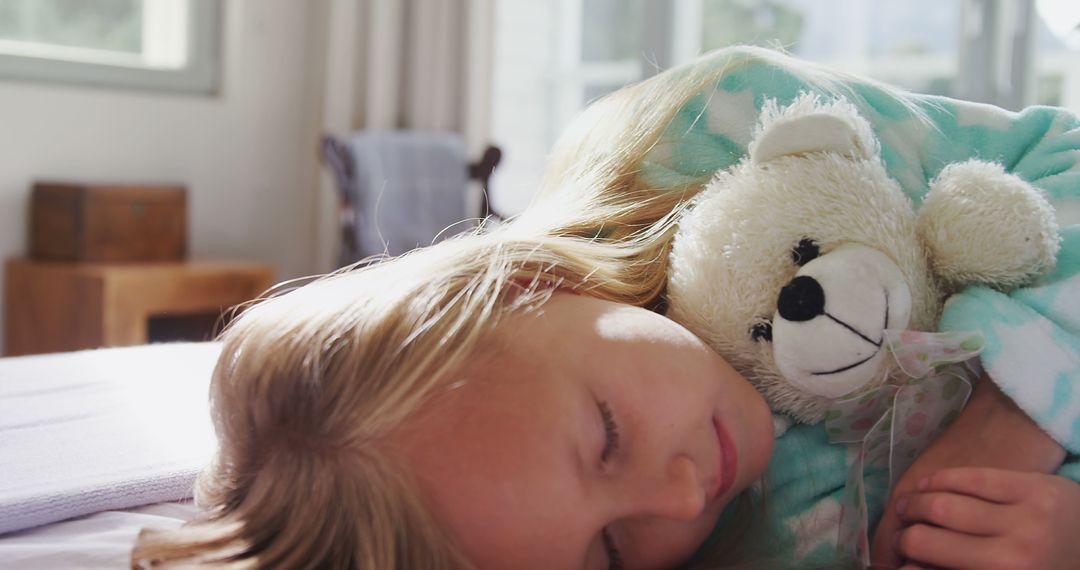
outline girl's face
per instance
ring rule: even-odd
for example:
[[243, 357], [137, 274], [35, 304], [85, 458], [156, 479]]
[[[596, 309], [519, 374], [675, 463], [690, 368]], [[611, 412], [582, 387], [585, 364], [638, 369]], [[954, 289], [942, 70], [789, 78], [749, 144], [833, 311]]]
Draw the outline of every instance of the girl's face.
[[669, 319], [639, 308], [558, 292], [537, 312], [511, 317], [497, 330], [503, 349], [490, 358], [475, 362], [450, 382], [446, 393], [426, 406], [415, 420], [393, 438], [439, 520], [459, 543], [467, 557], [482, 569], [551, 569], [670, 568], [686, 561], [708, 537], [725, 505], [761, 475], [770, 457], [773, 437], [771, 417], [764, 400], [736, 371], [692, 334]]

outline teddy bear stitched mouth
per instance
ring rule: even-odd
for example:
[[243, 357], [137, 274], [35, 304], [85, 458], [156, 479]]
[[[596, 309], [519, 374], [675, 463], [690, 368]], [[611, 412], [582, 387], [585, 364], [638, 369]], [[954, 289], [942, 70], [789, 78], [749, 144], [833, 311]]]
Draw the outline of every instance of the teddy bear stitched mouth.
[[831, 371], [823, 372], [811, 372], [810, 374], [814, 376], [823, 376], [841, 373], [859, 366], [874, 358], [880, 351], [880, 347], [869, 356], [852, 364]]
[[[883, 340], [874, 341], [853, 327], [831, 315], [827, 312], [823, 312], [822, 314], [843, 327], [849, 330], [859, 337], [877, 348], [872, 354], [865, 358], [856, 362], [831, 371], [821, 372], [809, 372], [814, 376], [821, 376], [841, 373], [859, 366], [867, 362], [875, 357], [880, 352]], [[888, 294], [888, 290], [884, 290], [885, 303], [883, 331], [888, 328], [889, 305]]]

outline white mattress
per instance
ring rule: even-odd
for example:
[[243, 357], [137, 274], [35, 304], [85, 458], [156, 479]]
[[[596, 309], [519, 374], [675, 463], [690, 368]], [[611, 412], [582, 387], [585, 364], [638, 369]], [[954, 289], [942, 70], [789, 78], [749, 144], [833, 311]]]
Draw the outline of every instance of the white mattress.
[[[221, 345], [215, 343], [175, 343], [0, 359], [0, 568], [65, 568], [128, 567], [127, 556], [140, 527], [150, 525], [174, 526], [191, 516], [194, 507], [175, 503], [191, 498], [195, 476], [211, 458], [216, 445], [208, 412], [208, 383]], [[57, 552], [63, 559], [52, 557], [48, 552]]]
[[27, 570], [76, 569], [94, 570], [130, 568], [130, 553], [136, 537], [143, 528], [175, 528], [195, 516], [197, 509], [189, 502], [162, 503], [120, 511], [109, 511], [0, 536], [0, 568]]

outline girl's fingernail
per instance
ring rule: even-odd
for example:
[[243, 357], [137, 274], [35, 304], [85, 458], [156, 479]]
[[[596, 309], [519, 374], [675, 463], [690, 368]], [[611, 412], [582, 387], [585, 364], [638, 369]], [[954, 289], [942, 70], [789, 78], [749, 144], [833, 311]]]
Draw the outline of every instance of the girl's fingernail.
[[906, 497], [900, 499], [896, 502], [895, 509], [898, 514], [903, 514], [908, 504], [908, 500]]
[[923, 491], [928, 487], [929, 483], [929, 479], [924, 477], [918, 481], [917, 486], [918, 490]]

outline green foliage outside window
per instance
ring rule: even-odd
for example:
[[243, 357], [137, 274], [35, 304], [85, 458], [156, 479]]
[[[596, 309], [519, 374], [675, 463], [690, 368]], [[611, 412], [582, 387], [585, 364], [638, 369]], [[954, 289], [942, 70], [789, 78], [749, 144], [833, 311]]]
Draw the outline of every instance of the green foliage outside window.
[[115, 51], [139, 54], [142, 50], [142, 0], [0, 0], [0, 39], [45, 43], [57, 45]]

